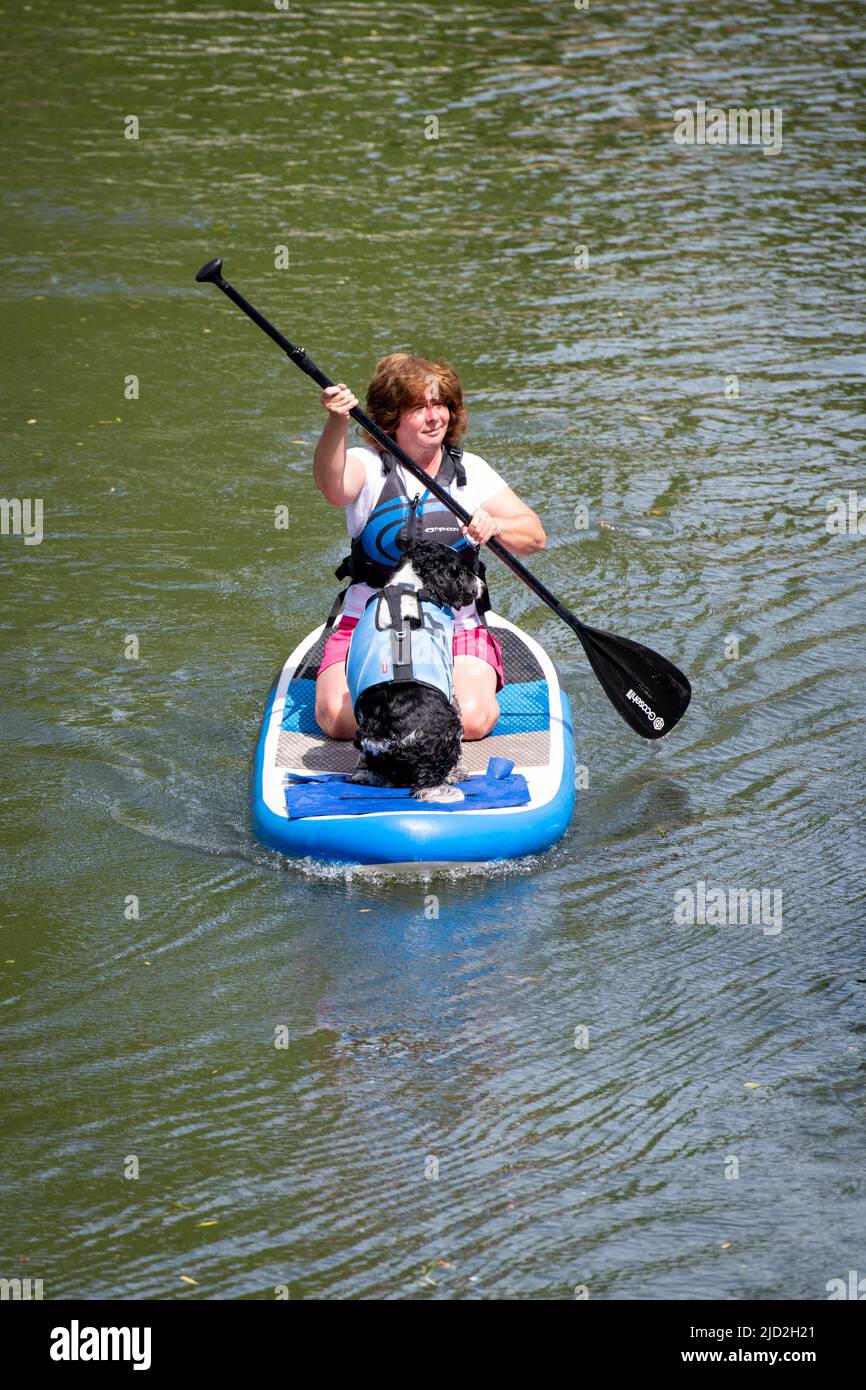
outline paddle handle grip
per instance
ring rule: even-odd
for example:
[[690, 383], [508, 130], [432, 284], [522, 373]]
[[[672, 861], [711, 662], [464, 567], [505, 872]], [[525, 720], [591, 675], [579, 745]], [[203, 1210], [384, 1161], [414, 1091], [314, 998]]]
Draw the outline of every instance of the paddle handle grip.
[[334, 384], [316, 365], [303, 349], [294, 345], [282, 334], [229, 282], [222, 275], [222, 258], [215, 258], [203, 265], [196, 274], [196, 281], [200, 283], [205, 282], [214, 284], [233, 302], [285, 352], [297, 366], [321, 386], [325, 388]]

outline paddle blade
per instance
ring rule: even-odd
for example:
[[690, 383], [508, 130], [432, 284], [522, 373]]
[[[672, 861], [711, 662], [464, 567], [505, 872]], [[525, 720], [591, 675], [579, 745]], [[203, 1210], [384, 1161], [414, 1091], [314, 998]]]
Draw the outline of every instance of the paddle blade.
[[638, 642], [580, 623], [576, 629], [592, 668], [613, 705], [630, 726], [642, 737], [653, 740], [663, 737], [677, 724], [687, 708], [691, 695], [691, 686], [684, 674], [664, 657]]

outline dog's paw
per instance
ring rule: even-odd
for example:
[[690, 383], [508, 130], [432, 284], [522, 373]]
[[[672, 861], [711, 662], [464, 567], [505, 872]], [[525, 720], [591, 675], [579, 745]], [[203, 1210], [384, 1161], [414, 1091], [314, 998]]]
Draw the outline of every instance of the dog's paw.
[[444, 784], [437, 787], [419, 789], [412, 794], [415, 798], [422, 801], [433, 802], [455, 803], [465, 800], [464, 795], [456, 786]]

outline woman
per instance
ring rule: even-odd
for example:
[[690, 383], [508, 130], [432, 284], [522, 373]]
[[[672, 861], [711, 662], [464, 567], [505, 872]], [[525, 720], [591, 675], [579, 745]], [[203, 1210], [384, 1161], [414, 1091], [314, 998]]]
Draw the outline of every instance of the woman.
[[[398, 531], [410, 522], [418, 535], [468, 551], [497, 536], [507, 548], [524, 557], [544, 547], [547, 539], [537, 516], [483, 459], [458, 448], [468, 422], [459, 379], [451, 365], [397, 352], [378, 361], [367, 395], [366, 412], [432, 478], [436, 478], [471, 514], [470, 524], [464, 526], [368, 436], [366, 445], [348, 448], [349, 413], [358, 401], [345, 383], [326, 388], [319, 399], [329, 415], [315, 450], [313, 480], [331, 505], [344, 508], [353, 552], [339, 572], [352, 578], [340, 622], [326, 643], [316, 682], [316, 719], [323, 732], [336, 739], [352, 739], [357, 727], [346, 682], [345, 661], [351, 635], [368, 599], [399, 559]], [[455, 614], [453, 683], [466, 739], [483, 739], [499, 717], [496, 693], [504, 684], [501, 649], [473, 604]]]

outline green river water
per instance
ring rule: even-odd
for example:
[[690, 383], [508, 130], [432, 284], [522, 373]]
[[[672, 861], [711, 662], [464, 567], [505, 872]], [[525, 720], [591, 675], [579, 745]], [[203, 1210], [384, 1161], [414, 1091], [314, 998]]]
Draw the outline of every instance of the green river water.
[[[321, 1298], [570, 1299], [579, 1285], [599, 1299], [825, 1298], [827, 1280], [866, 1267], [864, 1180], [863, 586], [866, 551], [863, 378], [864, 8], [856, 3], [617, 3], [318, 4], [7, 0], [2, 10], [2, 496], [43, 501], [43, 537], [2, 534], [2, 835], [3, 1205], [0, 1276], [42, 1278], [46, 1298]], [[542, 516], [549, 545], [529, 566], [586, 621], [648, 642], [690, 673], [694, 703], [677, 731], [653, 746], [634, 736], [606, 701], [571, 632], [496, 561], [490, 565], [494, 606], [548, 647], [570, 695], [583, 780], [570, 833], [545, 857], [488, 870], [386, 880], [285, 860], [255, 844], [249, 817], [249, 765], [272, 673], [330, 605], [346, 527], [311, 483], [311, 453], [324, 417], [314, 386], [194, 271], [218, 254], [230, 279], [331, 375], [362, 393], [378, 355], [403, 347], [455, 361], [471, 411], [468, 440]], [[676, 143], [674, 110], [698, 103], [782, 110], [782, 148]], [[676, 902], [699, 885], [765, 892], [773, 921], [675, 923]], [[846, 504], [846, 524], [828, 529], [834, 497]]]

